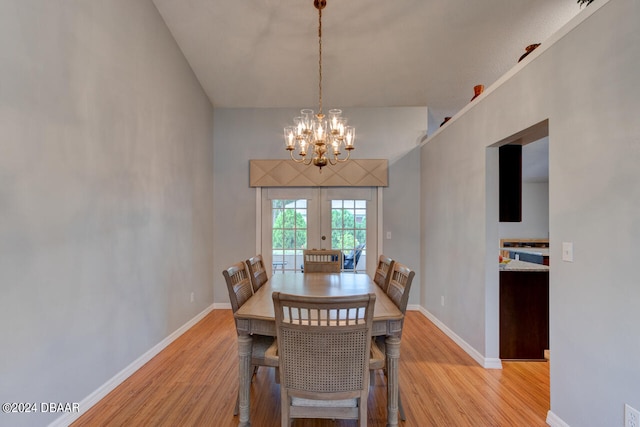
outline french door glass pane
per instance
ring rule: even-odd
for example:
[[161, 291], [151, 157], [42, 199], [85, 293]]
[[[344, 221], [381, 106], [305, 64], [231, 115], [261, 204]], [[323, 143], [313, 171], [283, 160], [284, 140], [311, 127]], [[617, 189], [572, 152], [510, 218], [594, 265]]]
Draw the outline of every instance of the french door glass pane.
[[355, 270], [361, 256], [366, 253], [366, 200], [331, 200], [331, 248], [342, 250], [345, 257], [344, 268], [347, 270]]
[[307, 199], [293, 200], [284, 200], [278, 199], [272, 201], [272, 261], [274, 269], [289, 270], [297, 270], [302, 263], [303, 255], [302, 251], [306, 248], [307, 242]]

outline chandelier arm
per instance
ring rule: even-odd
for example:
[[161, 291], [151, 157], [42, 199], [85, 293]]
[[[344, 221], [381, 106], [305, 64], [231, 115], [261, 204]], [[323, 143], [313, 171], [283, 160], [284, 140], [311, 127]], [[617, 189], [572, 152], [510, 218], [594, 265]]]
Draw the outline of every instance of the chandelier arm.
[[290, 153], [291, 158], [294, 162], [299, 163], [304, 163], [302, 164], [307, 165], [311, 164], [312, 160], [310, 157], [307, 161], [307, 159], [306, 156], [298, 158], [295, 158], [294, 155], [293, 150], [291, 150]]
[[298, 158], [294, 157], [293, 151], [290, 152], [291, 158], [292, 160], [297, 163], [302, 163], [304, 160], [304, 158]]
[[351, 151], [349, 149], [347, 152], [347, 157], [346, 157], [343, 159], [341, 159], [336, 156], [335, 155], [335, 159], [336, 163], [332, 163], [333, 166], [339, 162], [340, 163], [347, 162], [345, 161], [349, 160]]

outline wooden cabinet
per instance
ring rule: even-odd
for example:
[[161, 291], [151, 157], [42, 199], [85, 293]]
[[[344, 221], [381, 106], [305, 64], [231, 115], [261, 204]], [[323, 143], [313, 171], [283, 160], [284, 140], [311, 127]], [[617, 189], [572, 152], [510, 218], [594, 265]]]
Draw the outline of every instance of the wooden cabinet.
[[516, 144], [510, 144], [499, 147], [499, 222], [522, 222], [522, 145]]
[[500, 271], [500, 359], [517, 359], [540, 360], [544, 359], [544, 351], [549, 348], [549, 271]]

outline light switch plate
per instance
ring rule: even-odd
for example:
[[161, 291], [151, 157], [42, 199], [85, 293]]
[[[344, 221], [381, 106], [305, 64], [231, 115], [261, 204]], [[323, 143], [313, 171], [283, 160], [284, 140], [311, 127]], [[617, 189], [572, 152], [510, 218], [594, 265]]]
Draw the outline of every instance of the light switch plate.
[[562, 245], [562, 259], [563, 261], [572, 262], [574, 261], [573, 256], [573, 243], [571, 242], [563, 242]]

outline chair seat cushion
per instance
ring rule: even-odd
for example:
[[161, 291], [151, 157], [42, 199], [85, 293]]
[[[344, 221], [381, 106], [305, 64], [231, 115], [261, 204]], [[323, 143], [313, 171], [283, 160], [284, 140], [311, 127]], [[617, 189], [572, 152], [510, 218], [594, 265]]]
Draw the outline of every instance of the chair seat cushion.
[[326, 400], [320, 400], [312, 399], [300, 398], [292, 397], [292, 406], [317, 407], [341, 407], [350, 408], [357, 407], [357, 399]]

